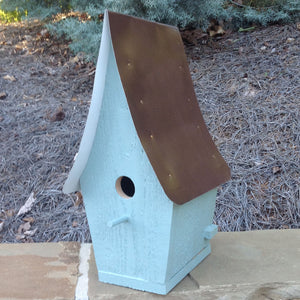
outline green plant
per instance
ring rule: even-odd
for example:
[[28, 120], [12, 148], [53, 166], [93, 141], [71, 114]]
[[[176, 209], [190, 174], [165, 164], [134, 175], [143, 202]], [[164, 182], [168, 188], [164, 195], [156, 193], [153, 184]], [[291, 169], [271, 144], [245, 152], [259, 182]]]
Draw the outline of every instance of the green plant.
[[55, 1], [47, 0], [2, 0], [0, 3], [0, 9], [7, 12], [17, 10], [21, 17], [25, 17], [23, 16], [30, 17], [36, 17], [42, 19], [46, 19], [59, 12], [65, 11], [71, 9], [70, 0], [59, 0]]
[[227, 5], [230, 4], [227, 8], [229, 13], [231, 17], [231, 21], [232, 25], [236, 28], [243, 26], [248, 26], [254, 24], [265, 26], [270, 24], [281, 23], [286, 23], [295, 21], [299, 20], [300, 5], [300, 1], [296, 0], [244, 0], [242, 4], [238, 3], [234, 1], [227, 1]]
[[97, 58], [101, 35], [102, 28], [102, 24], [94, 21], [84, 21], [74, 18], [68, 18], [56, 23], [46, 25], [46, 26], [50, 33], [54, 34], [59, 37], [63, 37], [72, 41], [69, 46], [73, 53], [83, 52], [86, 60], [95, 62]]
[[0, 22], [10, 23], [12, 22], [16, 22], [21, 20], [21, 13], [16, 9], [13, 11], [5, 11], [0, 9]]
[[[50, 21], [47, 26], [51, 33], [73, 40], [70, 46], [75, 53], [80, 52], [84, 52], [87, 58], [95, 61], [98, 51], [102, 25], [101, 18], [105, 9], [139, 17], [153, 21], [165, 23], [181, 27], [200, 27], [206, 30], [211, 20], [214, 19], [227, 21], [230, 26], [237, 29], [254, 25], [266, 25], [279, 22], [283, 23], [299, 20], [300, 4], [300, 0], [245, 0], [237, 2], [237, 0], [122, 0], [59, 0], [55, 1], [49, 0], [1, 0], [0, 7], [3, 11], [18, 11], [18, 16], [36, 17]], [[58, 21], [50, 17], [58, 13], [65, 13], [71, 11], [79, 14], [84, 13], [88, 18], [81, 18], [66, 14], [64, 20]]]

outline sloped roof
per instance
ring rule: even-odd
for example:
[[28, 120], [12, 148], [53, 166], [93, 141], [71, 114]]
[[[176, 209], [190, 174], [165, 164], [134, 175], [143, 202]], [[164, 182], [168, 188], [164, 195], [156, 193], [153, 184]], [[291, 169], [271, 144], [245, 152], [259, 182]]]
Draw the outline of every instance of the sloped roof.
[[175, 203], [182, 204], [189, 201], [214, 188], [230, 179], [230, 171], [226, 163], [218, 151], [207, 129], [196, 98], [180, 34], [177, 28], [111, 12], [108, 13], [111, 37], [120, 76], [137, 133], [152, 166], [167, 196]]

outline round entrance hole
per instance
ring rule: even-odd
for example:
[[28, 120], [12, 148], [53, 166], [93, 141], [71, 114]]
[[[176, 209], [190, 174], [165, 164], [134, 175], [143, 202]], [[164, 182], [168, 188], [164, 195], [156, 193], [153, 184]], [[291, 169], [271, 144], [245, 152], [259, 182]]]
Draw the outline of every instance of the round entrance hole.
[[126, 199], [133, 197], [133, 196], [135, 192], [135, 186], [133, 182], [129, 177], [125, 176], [122, 176], [118, 178], [116, 182], [116, 189], [119, 195], [124, 198], [128, 198]]

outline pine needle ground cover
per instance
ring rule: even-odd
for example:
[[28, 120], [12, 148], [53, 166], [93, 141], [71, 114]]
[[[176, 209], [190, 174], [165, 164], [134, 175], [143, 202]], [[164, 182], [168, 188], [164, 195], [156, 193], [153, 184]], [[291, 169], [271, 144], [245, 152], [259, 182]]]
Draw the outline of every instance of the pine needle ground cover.
[[[209, 130], [232, 171], [232, 180], [220, 188], [214, 222], [224, 231], [300, 228], [300, 101], [299, 69], [300, 65], [300, 32], [297, 24], [281, 26], [273, 26], [258, 30], [230, 34], [219, 40], [194, 40], [192, 45], [187, 43], [186, 50], [199, 103]], [[91, 96], [95, 66], [84, 61], [80, 54], [76, 56], [71, 54], [66, 41], [50, 37], [40, 23], [23, 23], [0, 25], [0, 142], [0, 242], [22, 242], [91, 241], [83, 203], [79, 194], [63, 195], [62, 188], [77, 152], [87, 116]]]

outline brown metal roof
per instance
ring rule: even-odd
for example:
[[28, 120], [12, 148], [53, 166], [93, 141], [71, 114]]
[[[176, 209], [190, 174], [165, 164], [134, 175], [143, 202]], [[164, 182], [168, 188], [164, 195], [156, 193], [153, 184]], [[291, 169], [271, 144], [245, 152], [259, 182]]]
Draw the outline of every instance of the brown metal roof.
[[207, 129], [196, 98], [180, 34], [177, 28], [115, 13], [109, 12], [109, 19], [112, 41], [116, 59], [121, 79], [135, 127], [142, 144], [152, 166], [167, 196], [175, 203], [182, 204], [189, 201], [214, 188], [230, 179], [230, 171], [226, 163], [218, 151]]

